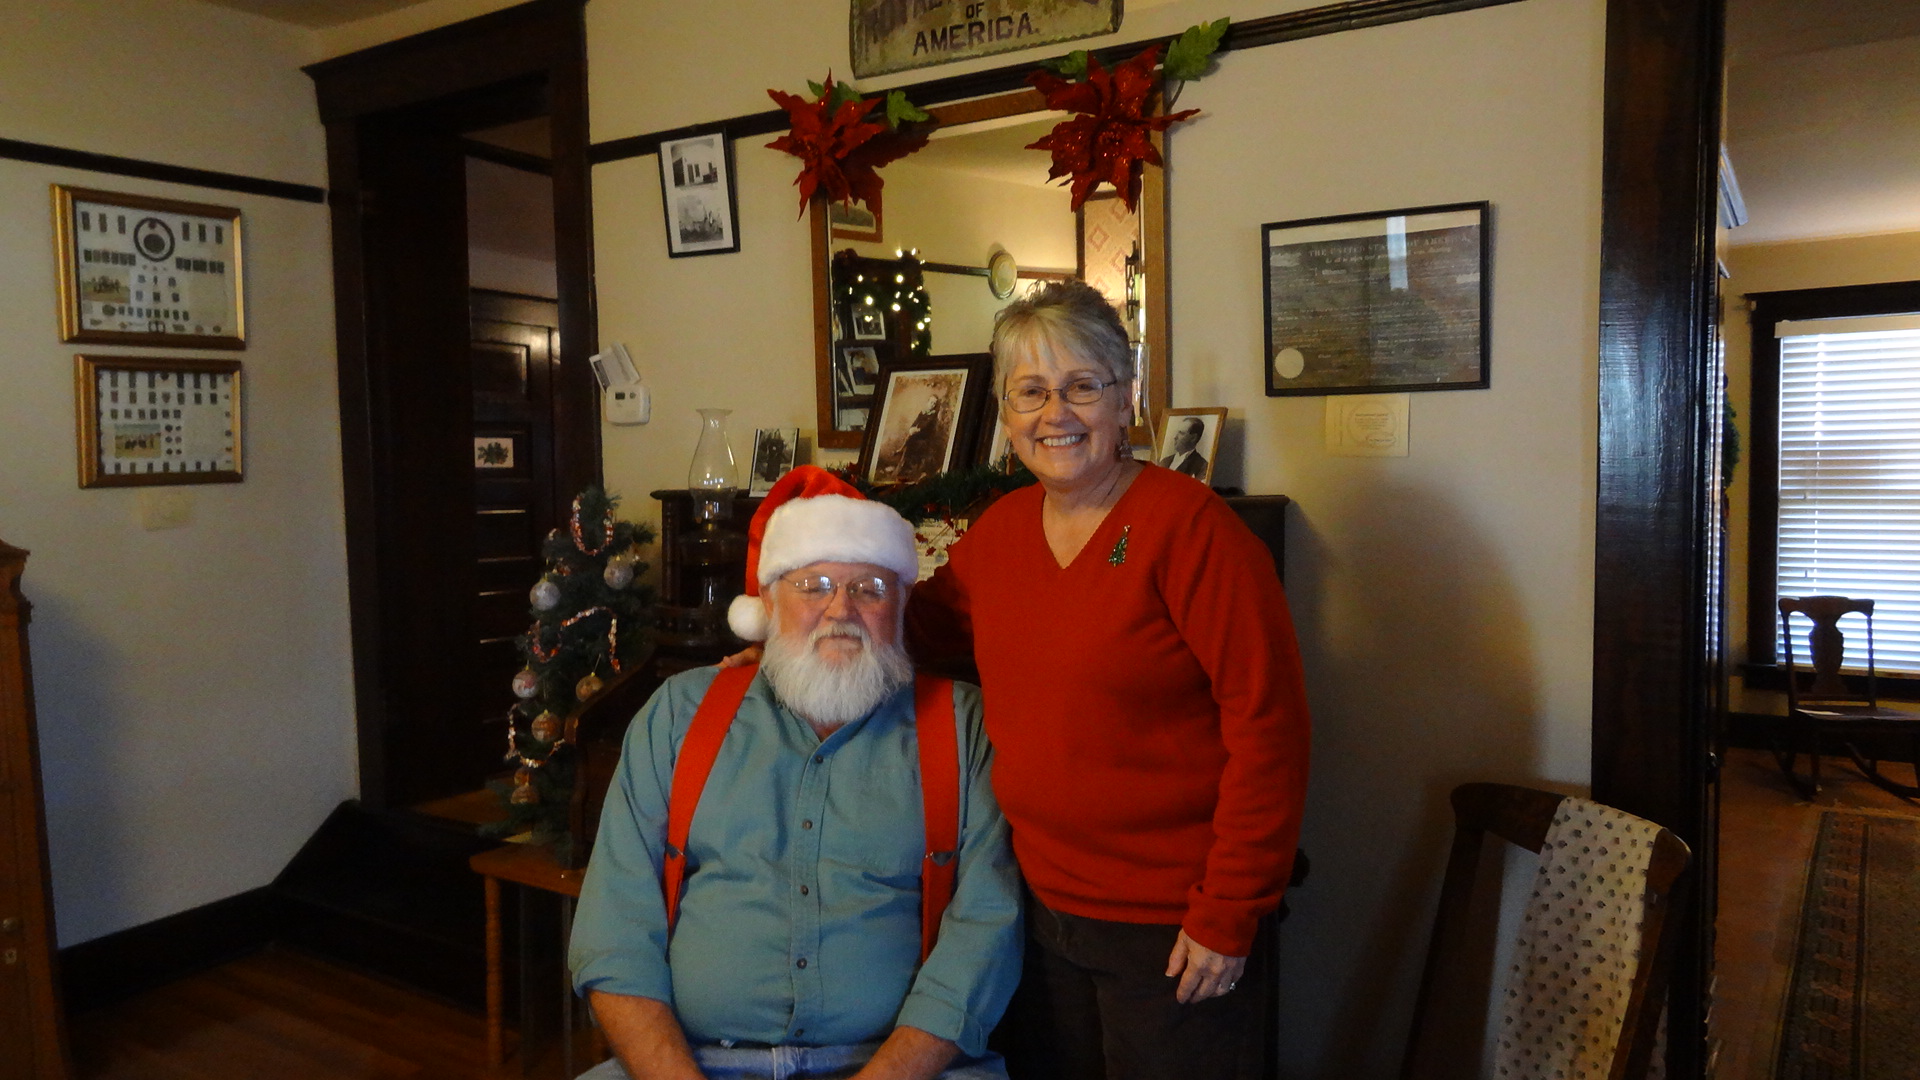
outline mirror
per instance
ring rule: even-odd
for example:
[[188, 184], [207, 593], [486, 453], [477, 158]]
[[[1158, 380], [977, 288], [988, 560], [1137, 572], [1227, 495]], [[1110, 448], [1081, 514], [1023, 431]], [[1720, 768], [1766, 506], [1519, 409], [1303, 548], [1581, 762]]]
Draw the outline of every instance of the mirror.
[[1109, 190], [1096, 194], [1075, 214], [1065, 185], [1047, 182], [1050, 155], [1024, 147], [1046, 134], [1064, 113], [1046, 111], [1038, 91], [1022, 91], [928, 109], [940, 124], [924, 149], [885, 168], [881, 212], [815, 202], [812, 209], [818, 447], [859, 448], [880, 364], [895, 359], [983, 352], [989, 343], [994, 315], [1005, 305], [1043, 281], [1082, 278], [1110, 297], [1135, 341], [1137, 384], [1133, 442], [1150, 443], [1153, 417], [1168, 403], [1164, 173], [1148, 166], [1134, 212]]

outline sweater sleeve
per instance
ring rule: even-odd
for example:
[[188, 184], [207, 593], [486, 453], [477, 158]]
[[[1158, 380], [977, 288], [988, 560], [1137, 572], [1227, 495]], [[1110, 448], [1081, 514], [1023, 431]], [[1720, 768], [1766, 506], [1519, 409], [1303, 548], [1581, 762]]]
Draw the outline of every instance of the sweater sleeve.
[[965, 577], [974, 564], [975, 552], [964, 534], [948, 548], [948, 561], [939, 567], [929, 579], [915, 585], [909, 596], [905, 630], [909, 650], [917, 662], [935, 664], [960, 659], [971, 662], [974, 651], [970, 596]]
[[1162, 589], [1173, 622], [1210, 679], [1226, 756], [1213, 822], [1215, 838], [1202, 879], [1190, 889], [1183, 929], [1198, 943], [1229, 956], [1245, 956], [1249, 952], [1258, 919], [1277, 907], [1296, 853], [1307, 785], [1310, 729], [1302, 665], [1286, 599], [1269, 551], [1223, 502], [1211, 498], [1194, 517], [1165, 566]]

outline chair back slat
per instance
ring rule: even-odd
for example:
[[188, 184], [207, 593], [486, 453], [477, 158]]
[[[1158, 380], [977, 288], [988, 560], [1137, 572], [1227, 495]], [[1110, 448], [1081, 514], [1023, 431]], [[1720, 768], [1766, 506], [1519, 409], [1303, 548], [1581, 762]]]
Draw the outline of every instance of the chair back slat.
[[[1860, 614], [1865, 618], [1869, 643], [1868, 656], [1869, 683], [1874, 679], [1871, 644], [1873, 599], [1828, 595], [1783, 597], [1778, 600], [1788, 678], [1789, 707], [1795, 707], [1804, 700], [1838, 703], [1875, 703], [1872, 685], [1866, 695], [1849, 690], [1841, 673], [1845, 657], [1845, 635], [1838, 626], [1840, 618], [1849, 614]], [[1794, 655], [1791, 617], [1794, 613], [1802, 615], [1812, 624], [1808, 634], [1811, 676], [1804, 686]]]

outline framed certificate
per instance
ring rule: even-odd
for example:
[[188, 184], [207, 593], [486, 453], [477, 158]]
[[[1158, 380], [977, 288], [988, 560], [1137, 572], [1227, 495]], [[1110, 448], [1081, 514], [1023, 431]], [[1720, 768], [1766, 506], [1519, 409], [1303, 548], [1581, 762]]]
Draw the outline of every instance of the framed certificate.
[[233, 482], [242, 481], [241, 364], [235, 360], [82, 355], [76, 357], [77, 442], [81, 488]]
[[244, 349], [245, 338], [240, 211], [232, 208], [53, 185], [61, 334], [65, 342]]

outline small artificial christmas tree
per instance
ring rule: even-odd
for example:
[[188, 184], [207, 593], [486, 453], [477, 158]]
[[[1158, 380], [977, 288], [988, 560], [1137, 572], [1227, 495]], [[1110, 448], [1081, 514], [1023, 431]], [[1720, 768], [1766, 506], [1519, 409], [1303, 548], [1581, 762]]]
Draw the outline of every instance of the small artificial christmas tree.
[[509, 714], [507, 762], [517, 767], [511, 782], [493, 785], [506, 801], [508, 819], [482, 828], [486, 834], [500, 836], [531, 832], [533, 841], [562, 848], [568, 843], [569, 811], [575, 772], [568, 718], [608, 680], [642, 658], [648, 637], [652, 590], [637, 582], [648, 566], [639, 560], [638, 546], [653, 541], [652, 529], [615, 519], [616, 500], [594, 484], [575, 498], [567, 528], [552, 530], [542, 547], [547, 569], [529, 593], [534, 625], [516, 641], [526, 666], [514, 676], [512, 686], [519, 700]]

